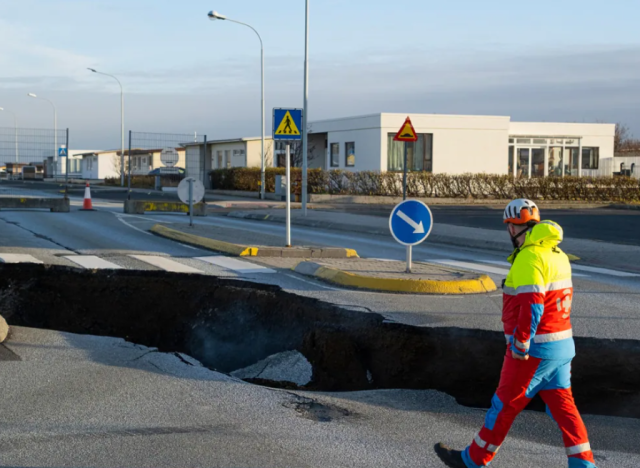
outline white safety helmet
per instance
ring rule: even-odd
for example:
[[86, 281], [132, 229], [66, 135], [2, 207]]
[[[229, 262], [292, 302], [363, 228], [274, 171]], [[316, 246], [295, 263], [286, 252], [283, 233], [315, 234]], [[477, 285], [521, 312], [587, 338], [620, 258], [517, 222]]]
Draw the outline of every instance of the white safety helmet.
[[532, 221], [537, 223], [540, 222], [540, 213], [538, 207], [533, 201], [526, 199], [516, 199], [509, 203], [505, 209], [503, 217], [503, 222], [519, 225], [529, 224]]

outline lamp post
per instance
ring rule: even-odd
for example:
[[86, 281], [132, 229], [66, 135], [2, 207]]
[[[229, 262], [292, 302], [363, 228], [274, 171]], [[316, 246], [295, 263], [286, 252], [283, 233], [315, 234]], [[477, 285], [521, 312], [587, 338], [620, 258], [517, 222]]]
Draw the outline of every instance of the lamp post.
[[98, 71], [92, 68], [88, 68], [88, 70], [94, 73], [99, 74], [110, 77], [116, 80], [120, 87], [121, 93], [121, 159], [120, 169], [121, 175], [121, 187], [124, 187], [124, 166], [124, 150], [125, 146], [124, 141], [125, 141], [124, 128], [124, 95], [123, 88], [122, 84], [118, 78], [113, 75], [101, 72]]
[[302, 210], [303, 216], [307, 216], [307, 200], [308, 196], [307, 192], [308, 176], [308, 102], [309, 70], [308, 53], [309, 49], [308, 45], [309, 39], [309, 0], [306, 0], [305, 7], [305, 51], [304, 74], [304, 87], [302, 133], [302, 190], [301, 194]]
[[214, 11], [208, 12], [208, 17], [212, 20], [224, 20], [239, 24], [247, 27], [254, 31], [260, 41], [261, 51], [261, 125], [262, 129], [261, 146], [261, 181], [260, 198], [265, 199], [265, 120], [264, 73], [264, 50], [263, 41], [257, 30], [251, 26], [245, 23], [227, 18], [227, 17]]
[[39, 97], [33, 93], [28, 93], [28, 96], [34, 98], [43, 100], [49, 102], [53, 108], [54, 112], [54, 159], [56, 168], [55, 169], [55, 174], [58, 174], [58, 154], [57, 131], [57, 110], [53, 102], [45, 98]]
[[18, 139], [18, 130], [17, 117], [15, 113], [4, 108], [0, 107], [0, 111], [4, 111], [9, 113], [12, 114], [14, 120], [15, 136], [15, 162], [17, 163], [19, 160]]

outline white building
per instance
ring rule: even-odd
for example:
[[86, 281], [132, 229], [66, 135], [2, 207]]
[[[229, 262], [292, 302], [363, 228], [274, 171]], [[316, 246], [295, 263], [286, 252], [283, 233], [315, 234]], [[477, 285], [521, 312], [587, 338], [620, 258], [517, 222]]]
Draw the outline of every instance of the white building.
[[[452, 174], [475, 173], [508, 174], [530, 176], [565, 175], [596, 175], [600, 158], [613, 158], [615, 124], [552, 123], [512, 122], [510, 117], [418, 114], [408, 114], [419, 137], [416, 143], [406, 143], [409, 170]], [[359, 171], [399, 171], [403, 169], [405, 143], [392, 141], [408, 115], [382, 113], [370, 115], [311, 122], [309, 135], [310, 167]]]

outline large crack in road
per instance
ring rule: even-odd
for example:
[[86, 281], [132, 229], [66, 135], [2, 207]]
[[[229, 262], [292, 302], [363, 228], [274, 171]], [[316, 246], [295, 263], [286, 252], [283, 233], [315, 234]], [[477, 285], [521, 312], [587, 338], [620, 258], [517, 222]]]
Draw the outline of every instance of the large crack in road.
[[[76, 333], [118, 337], [165, 352], [182, 353], [193, 357], [212, 369], [227, 373], [254, 364], [271, 355], [292, 350], [298, 350], [312, 364], [312, 380], [304, 389], [323, 391], [351, 391], [373, 389], [434, 389], [448, 393], [465, 405], [485, 408], [497, 386], [505, 347], [503, 334], [497, 332], [450, 327], [444, 328], [417, 327], [388, 321], [378, 314], [355, 311], [282, 291], [279, 287], [208, 276], [174, 274], [158, 271], [90, 271], [54, 266], [0, 264], [0, 312], [10, 324]], [[577, 337], [576, 344], [578, 354], [573, 364], [573, 389], [579, 408], [586, 413], [640, 418], [640, 340], [611, 340]], [[542, 402], [534, 400], [533, 409], [543, 409]]]

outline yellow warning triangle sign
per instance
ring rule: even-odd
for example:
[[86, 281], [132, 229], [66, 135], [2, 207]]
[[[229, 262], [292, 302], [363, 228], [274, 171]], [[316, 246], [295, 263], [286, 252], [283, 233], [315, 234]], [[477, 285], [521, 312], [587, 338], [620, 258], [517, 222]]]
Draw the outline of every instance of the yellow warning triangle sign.
[[413, 126], [411, 121], [408, 116], [400, 130], [393, 139], [396, 141], [410, 141], [414, 142], [418, 140], [418, 137]]
[[296, 125], [294, 120], [291, 115], [289, 111], [287, 111], [284, 116], [277, 129], [276, 130], [275, 135], [280, 135], [299, 136], [301, 135], [300, 131]]

